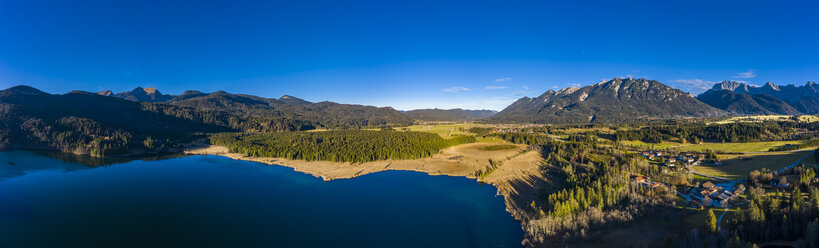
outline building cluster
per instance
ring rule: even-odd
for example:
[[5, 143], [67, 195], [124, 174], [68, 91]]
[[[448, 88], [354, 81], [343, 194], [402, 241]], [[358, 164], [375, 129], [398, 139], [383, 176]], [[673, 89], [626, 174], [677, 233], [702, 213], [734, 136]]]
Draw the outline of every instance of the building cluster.
[[670, 153], [661, 151], [642, 151], [641, 155], [648, 159], [648, 160], [662, 162], [662, 165], [673, 167], [680, 165], [686, 166], [691, 165], [701, 165], [720, 166], [723, 164], [719, 161], [711, 161], [705, 160], [705, 154], [692, 152], [686, 152], [675, 154]]
[[715, 185], [709, 181], [701, 184], [701, 187], [689, 189], [688, 193], [689, 203], [692, 207], [723, 207], [727, 206], [730, 200], [739, 195], [744, 191], [744, 188], [730, 189], [724, 189]]
[[[513, 133], [521, 131], [521, 129], [532, 128], [538, 128], [545, 127], [545, 125], [541, 124], [490, 124], [486, 126], [488, 126], [493, 128], [492, 132], [495, 133]], [[528, 129], [527, 133], [533, 133], [533, 131]]]
[[651, 181], [648, 177], [640, 176], [636, 176], [638, 177], [634, 177], [634, 181], [644, 188], [652, 189], [658, 187], [662, 185], [663, 184], [659, 182], [655, 182]]

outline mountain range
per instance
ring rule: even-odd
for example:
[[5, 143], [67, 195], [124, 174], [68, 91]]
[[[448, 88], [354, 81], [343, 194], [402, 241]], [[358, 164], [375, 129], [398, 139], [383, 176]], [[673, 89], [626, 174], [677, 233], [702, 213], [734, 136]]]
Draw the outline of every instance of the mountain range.
[[[138, 87], [133, 90], [115, 94], [111, 94], [110, 90], [98, 92], [97, 94], [109, 96], [137, 102], [162, 103], [182, 107], [186, 107], [204, 111], [218, 111], [239, 114], [265, 120], [256, 127], [246, 127], [252, 129], [263, 130], [267, 129], [278, 130], [294, 130], [308, 129], [316, 127], [400, 125], [412, 123], [411, 119], [400, 112], [389, 107], [378, 107], [337, 103], [326, 101], [313, 103], [293, 96], [285, 95], [279, 98], [266, 98], [243, 94], [234, 94], [223, 91], [208, 93], [193, 90], [189, 90], [180, 95], [164, 95], [153, 87], [145, 88]], [[288, 124], [281, 124], [282, 120]]]
[[269, 98], [219, 91], [208, 93], [190, 90], [178, 95], [164, 95], [153, 87], [145, 88], [138, 87], [130, 91], [115, 93], [109, 90], [94, 93], [75, 91], [64, 94], [49, 94], [28, 86], [18, 86], [0, 91], [0, 148], [28, 148], [47, 149], [100, 156], [157, 152], [177, 149], [183, 144], [210, 132], [270, 132], [307, 130], [317, 128], [353, 128], [411, 124], [415, 121], [470, 121], [565, 124], [613, 123], [630, 123], [673, 118], [712, 117], [732, 115], [779, 114], [819, 114], [819, 87], [812, 81], [803, 86], [778, 86], [771, 83], [758, 87], [739, 82], [726, 81], [718, 84], [697, 97], [653, 80], [626, 78], [616, 78], [584, 87], [569, 87], [557, 91], [550, 90], [535, 98], [523, 97], [501, 111], [450, 109], [423, 109], [401, 112], [389, 107], [378, 107], [328, 102], [312, 102], [288, 95], [277, 98]]
[[[0, 91], [0, 149], [11, 148], [43, 149], [101, 156], [116, 154], [138, 154], [178, 149], [180, 144], [191, 141], [193, 133], [222, 132], [236, 130], [226, 125], [202, 122], [204, 115], [191, 109], [184, 109], [177, 112], [187, 112], [187, 119], [165, 114], [165, 110], [172, 110], [172, 106], [160, 107], [79, 91], [74, 91], [60, 95], [49, 94], [27, 86], [17, 86]], [[228, 119], [227, 115], [220, 118]]]
[[777, 114], [793, 115], [798, 114], [819, 114], [819, 85], [813, 82], [809, 82], [802, 86], [790, 85], [779, 86], [769, 82], [762, 86], [758, 86], [750, 85], [742, 82], [724, 81], [714, 85], [711, 89], [696, 97], [701, 101], [721, 109], [735, 113], [744, 115]]
[[[200, 109], [223, 111], [238, 111], [246, 114], [264, 112], [269, 115], [279, 115], [278, 111], [296, 112], [314, 119], [321, 119], [324, 125], [342, 125], [346, 123], [343, 119], [348, 119], [351, 115], [361, 117], [359, 121], [354, 121], [355, 125], [380, 125], [405, 123], [410, 120], [433, 121], [463, 121], [481, 119], [494, 115], [498, 111], [488, 110], [437, 109], [421, 109], [402, 112], [407, 118], [401, 116], [390, 108], [378, 108], [367, 106], [339, 104], [331, 102], [322, 102], [314, 103], [289, 95], [285, 95], [277, 99], [241, 94], [232, 94], [222, 91], [218, 91], [211, 93], [203, 93], [199, 91], [191, 90], [186, 91], [180, 95], [164, 95], [153, 87], [144, 88], [138, 87], [130, 91], [115, 93], [109, 90], [96, 92], [100, 95], [114, 97], [136, 102], [168, 103], [174, 105]], [[391, 121], [379, 121], [373, 116], [380, 116], [387, 117]]]
[[0, 91], [0, 149], [17, 148], [54, 150], [96, 156], [139, 154], [173, 151], [207, 133], [239, 131], [246, 132], [268, 132], [306, 130], [317, 128], [336, 128], [411, 124], [413, 120], [400, 112], [388, 107], [383, 108], [327, 102], [312, 103], [289, 95], [277, 99], [229, 93], [221, 91], [210, 93], [187, 91], [179, 96], [165, 95], [152, 88], [137, 88], [131, 91], [115, 94], [109, 91], [94, 93], [75, 91], [64, 94], [49, 94], [28, 86], [16, 86]]
[[558, 91], [550, 90], [535, 98], [523, 97], [488, 119], [495, 122], [526, 122], [560, 124], [616, 123], [623, 123], [672, 118], [687, 117], [713, 117], [727, 115], [728, 112], [710, 106], [698, 100], [690, 94], [653, 80], [629, 78], [625, 79], [615, 78], [611, 80], [580, 88], [576, 87], [565, 88]]

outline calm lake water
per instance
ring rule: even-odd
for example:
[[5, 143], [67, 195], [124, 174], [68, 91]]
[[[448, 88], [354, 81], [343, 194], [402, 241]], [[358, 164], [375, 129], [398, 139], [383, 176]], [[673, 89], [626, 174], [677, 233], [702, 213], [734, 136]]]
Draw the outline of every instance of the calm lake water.
[[0, 247], [519, 247], [523, 234], [518, 223], [506, 212], [502, 197], [496, 196], [496, 188], [465, 178], [427, 175], [415, 172], [392, 171], [366, 175], [353, 179], [326, 181], [279, 166], [272, 166], [214, 156], [191, 156], [149, 161], [138, 160], [107, 165], [105, 161], [91, 161], [92, 166], [25, 151], [0, 152]]

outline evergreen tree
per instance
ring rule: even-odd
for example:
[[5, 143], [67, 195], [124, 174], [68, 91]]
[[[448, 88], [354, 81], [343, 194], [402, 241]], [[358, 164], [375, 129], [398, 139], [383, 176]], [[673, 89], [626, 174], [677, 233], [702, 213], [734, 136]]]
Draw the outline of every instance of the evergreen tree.
[[712, 233], [716, 233], [717, 231], [717, 219], [713, 211], [713, 209], [708, 209], [707, 214], [705, 221], [705, 228], [708, 232]]

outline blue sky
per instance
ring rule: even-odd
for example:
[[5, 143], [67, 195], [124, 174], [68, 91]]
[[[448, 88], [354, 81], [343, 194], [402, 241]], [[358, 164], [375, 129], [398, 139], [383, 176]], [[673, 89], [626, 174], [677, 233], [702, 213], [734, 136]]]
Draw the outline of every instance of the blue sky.
[[537, 96], [550, 89], [588, 85], [610, 78], [629, 76], [650, 78], [697, 94], [720, 80], [740, 80], [755, 84], [772, 81], [778, 84], [803, 84], [808, 81], [819, 81], [819, 2], [815, 1], [468, 1], [180, 1], [76, 1], [0, 0], [0, 88], [26, 84], [54, 94], [77, 90], [96, 91], [108, 89], [118, 92], [141, 86], [155, 86], [163, 93], [178, 94], [190, 88], [207, 92], [219, 90], [273, 97], [289, 94], [313, 101], [329, 100], [339, 102], [395, 107], [400, 110], [437, 107], [444, 108], [501, 109], [522, 96]]

